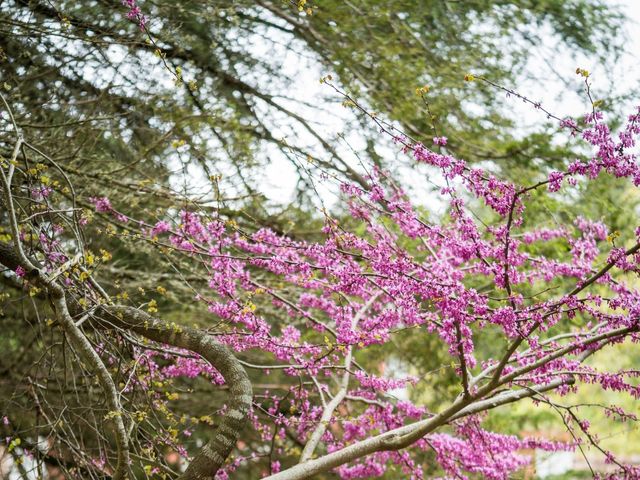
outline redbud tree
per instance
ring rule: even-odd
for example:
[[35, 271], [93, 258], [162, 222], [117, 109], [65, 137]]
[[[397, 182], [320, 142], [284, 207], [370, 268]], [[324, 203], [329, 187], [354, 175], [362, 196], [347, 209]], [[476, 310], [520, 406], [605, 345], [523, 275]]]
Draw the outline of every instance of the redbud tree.
[[[48, 371], [17, 379], [25, 396], [24, 414], [3, 413], [4, 450], [19, 473], [54, 465], [65, 478], [154, 478], [211, 479], [240, 478], [246, 464], [257, 464], [263, 478], [287, 480], [311, 478], [333, 471], [341, 478], [423, 478], [435, 471], [447, 478], [507, 479], [530, 462], [527, 450], [596, 450], [615, 466], [617, 478], [639, 478], [640, 472], [604, 448], [576, 407], [563, 400], [586, 384], [638, 399], [637, 372], [593, 362], [602, 350], [639, 339], [640, 297], [636, 284], [640, 258], [639, 225], [630, 225], [627, 232], [611, 232], [599, 219], [578, 216], [552, 229], [527, 217], [531, 204], [544, 196], [569, 196], [576, 185], [614, 176], [640, 187], [640, 169], [633, 149], [640, 130], [640, 110], [634, 110], [615, 133], [597, 108], [578, 120], [555, 118], [568, 136], [580, 137], [590, 153], [584, 160], [571, 160], [536, 184], [515, 184], [448, 154], [446, 137], [437, 135], [429, 143], [408, 137], [372, 114], [369, 120], [417, 165], [424, 164], [443, 180], [438, 197], [448, 208], [439, 218], [413, 203], [399, 180], [380, 168], [366, 168], [367, 188], [329, 174], [323, 179], [337, 187], [348, 216], [322, 211], [323, 227], [318, 239], [309, 240], [255, 225], [251, 229], [185, 198], [148, 219], [106, 197], [78, 198], [62, 164], [25, 137], [13, 117], [10, 100], [2, 96], [7, 133], [1, 141], [12, 153], [0, 161], [1, 217], [7, 228], [0, 245], [7, 304], [14, 294], [26, 298], [37, 313], [34, 343], [42, 346]], [[190, 296], [181, 316], [163, 317], [162, 298], [171, 294], [159, 279], [156, 299], [135, 303], [122, 289], [114, 291], [100, 280], [113, 253], [91, 249], [103, 237], [158, 253], [179, 275]], [[397, 389], [428, 388], [430, 378], [383, 375], [367, 355], [385, 353], [379, 362], [391, 361], [398, 337], [409, 331], [446, 351], [457, 379], [452, 396], [438, 400], [439, 408], [396, 396]], [[488, 412], [527, 400], [557, 410], [572, 440], [516, 436], [485, 427]], [[197, 414], [188, 398], [197, 379], [210, 395], [209, 415]], [[635, 421], [637, 417], [614, 404], [599, 405], [613, 421]], [[131, 17], [144, 29], [146, 20], [134, 2], [127, 2]], [[344, 95], [349, 104], [361, 109], [356, 100]], [[490, 81], [468, 75], [467, 81]], [[579, 70], [588, 85], [588, 72]]]

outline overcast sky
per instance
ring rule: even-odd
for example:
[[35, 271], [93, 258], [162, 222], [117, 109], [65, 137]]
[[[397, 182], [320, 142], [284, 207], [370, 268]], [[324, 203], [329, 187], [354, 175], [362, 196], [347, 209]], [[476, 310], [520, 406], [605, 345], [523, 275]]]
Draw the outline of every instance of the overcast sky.
[[[576, 67], [586, 68], [592, 73], [591, 80], [595, 99], [609, 98], [628, 93], [633, 89], [640, 90], [640, 25], [640, 0], [609, 0], [612, 6], [620, 6], [628, 18], [626, 51], [614, 66], [612, 71], [606, 71], [596, 58], [580, 57], [576, 58], [572, 51], [560, 52], [553, 50], [558, 39], [552, 37], [535, 51], [529, 66], [530, 71], [541, 72], [539, 78], [528, 80], [523, 79], [511, 87], [533, 100], [540, 101], [547, 109], [560, 116], [568, 116], [579, 117], [591, 109], [585, 93], [572, 93], [571, 89], [579, 90], [582, 79], [575, 74]], [[266, 178], [265, 190], [268, 196], [277, 201], [285, 202], [289, 199], [294, 186], [295, 172], [284, 162], [278, 162], [265, 172]], [[319, 84], [319, 77], [331, 72], [322, 71], [310, 61], [298, 74], [301, 84], [305, 85], [304, 91], [306, 97], [318, 102], [326, 102], [327, 87]], [[508, 108], [522, 119], [523, 131], [529, 127], [534, 128], [546, 120], [542, 113], [514, 99], [509, 101]], [[314, 112], [314, 119], [325, 125], [318, 130], [324, 131], [328, 138], [340, 133], [344, 125], [340, 120], [344, 113], [336, 110], [335, 105], [329, 105], [326, 122], [318, 117], [318, 113]], [[634, 105], [640, 105], [640, 98], [629, 101], [631, 105], [614, 102], [619, 108], [620, 113], [629, 114]], [[358, 147], [358, 139], [349, 137], [349, 141], [353, 146]], [[393, 156], [395, 153], [387, 149], [383, 149], [384, 154]], [[415, 86], [409, 84], [406, 91], [411, 92]], [[325, 191], [329, 195], [326, 199], [330, 204], [332, 195]], [[381, 138], [381, 146], [386, 142]], [[296, 62], [296, 69], [301, 66]]]

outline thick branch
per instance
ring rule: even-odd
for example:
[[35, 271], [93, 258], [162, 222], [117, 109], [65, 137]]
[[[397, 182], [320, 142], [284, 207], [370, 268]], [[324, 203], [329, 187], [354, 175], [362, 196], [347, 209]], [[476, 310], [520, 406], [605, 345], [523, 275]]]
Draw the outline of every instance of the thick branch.
[[265, 480], [303, 480], [341, 465], [378, 451], [402, 449], [411, 445], [416, 441], [444, 424], [460, 418], [494, 408], [536, 395], [542, 392], [552, 390], [562, 385], [572, 384], [575, 380], [571, 377], [564, 377], [534, 388], [525, 388], [508, 392], [489, 399], [477, 401], [472, 403], [460, 400], [455, 402], [445, 411], [433, 417], [374, 436], [314, 460], [303, 463], [266, 478]]
[[215, 341], [204, 331], [188, 327], [172, 326], [141, 311], [131, 307], [104, 304], [96, 314], [113, 326], [133, 331], [151, 340], [192, 351], [200, 355], [220, 372], [229, 387], [228, 408], [212, 438], [193, 459], [185, 472], [178, 480], [212, 480], [217, 472], [233, 449], [247, 421], [252, 401], [252, 386], [246, 372], [229, 348]]
[[[227, 347], [214, 341], [206, 332], [187, 327], [170, 326], [162, 321], [132, 307], [113, 305], [103, 305], [93, 314], [106, 325], [132, 331], [151, 340], [189, 350], [200, 355], [219, 371], [229, 387], [228, 409], [211, 439], [192, 460], [185, 472], [178, 480], [202, 480], [213, 479], [216, 473], [235, 446], [237, 439], [246, 423], [252, 400], [252, 387], [244, 368]], [[101, 372], [99, 365], [104, 366], [86, 338], [74, 323], [62, 287], [51, 283], [48, 287], [61, 324], [69, 336], [73, 344], [96, 369], [102, 384], [114, 383], [107, 371]], [[10, 244], [0, 243], [0, 263], [13, 270], [23, 265], [18, 255]], [[128, 441], [122, 419], [119, 414], [114, 419], [118, 433], [118, 447], [128, 459]], [[105, 388], [110, 409], [120, 412], [115, 385], [112, 390]], [[30, 276], [31, 281], [42, 282], [37, 268]], [[114, 474], [114, 479], [119, 478]]]

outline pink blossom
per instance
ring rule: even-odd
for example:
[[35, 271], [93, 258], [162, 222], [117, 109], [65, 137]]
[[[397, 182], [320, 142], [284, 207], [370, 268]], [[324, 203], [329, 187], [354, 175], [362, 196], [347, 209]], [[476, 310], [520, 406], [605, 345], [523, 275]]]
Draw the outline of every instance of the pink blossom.
[[556, 192], [561, 189], [562, 185], [562, 181], [564, 177], [564, 173], [555, 171], [550, 173], [548, 178], [549, 184], [549, 191]]
[[95, 197], [91, 197], [90, 200], [94, 205], [96, 209], [96, 211], [101, 212], [111, 212], [113, 209], [110, 200], [106, 197], [101, 197], [99, 198]]
[[150, 235], [153, 237], [157, 236], [170, 230], [171, 227], [169, 223], [165, 221], [158, 221], [152, 229], [151, 228]]

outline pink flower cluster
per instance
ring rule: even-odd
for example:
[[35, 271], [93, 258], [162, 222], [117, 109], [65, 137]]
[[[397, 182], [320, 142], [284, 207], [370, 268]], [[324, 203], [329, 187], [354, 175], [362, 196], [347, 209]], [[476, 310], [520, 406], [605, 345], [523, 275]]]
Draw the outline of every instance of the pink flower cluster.
[[147, 19], [138, 5], [136, 0], [122, 0], [122, 4], [128, 8], [127, 17], [131, 20], [136, 22], [139, 26], [141, 30], [145, 30]]
[[[640, 170], [631, 149], [640, 131], [637, 115], [632, 115], [616, 141], [598, 113], [587, 117], [583, 137], [596, 151], [589, 161], [571, 163], [565, 171], [555, 171], [534, 186], [516, 185], [455, 158], [397, 137], [396, 141], [419, 162], [439, 171], [448, 184], [440, 191], [450, 204], [446, 221], [434, 223], [409, 201], [408, 196], [380, 170], [372, 170], [367, 188], [343, 182], [339, 187], [358, 228], [345, 228], [339, 219], [327, 217], [321, 241], [306, 241], [263, 229], [250, 232], [190, 210], [141, 228], [163, 248], [171, 248], [208, 272], [208, 286], [195, 297], [205, 304], [214, 322], [226, 325], [217, 338], [240, 354], [253, 349], [266, 356], [292, 381], [289, 394], [283, 398], [264, 390], [259, 404], [266, 417], [251, 417], [265, 442], [286, 438], [285, 431], [293, 432], [303, 444], [321, 420], [324, 408], [320, 399], [333, 391], [334, 381], [351, 372], [344, 397], [350, 407], [333, 411], [322, 439], [328, 452], [435, 415], [424, 404], [396, 401], [390, 393], [400, 388], [408, 392], [423, 380], [390, 370], [387, 357], [365, 372], [351, 357], [391, 343], [398, 332], [413, 328], [417, 334], [440, 339], [460, 379], [460, 398], [480, 400], [514, 390], [543, 388], [551, 383], [561, 395], [575, 388], [572, 382], [589, 383], [638, 398], [637, 372], [598, 371], [583, 361], [607, 345], [639, 338], [640, 292], [624, 273], [640, 274], [639, 246], [623, 248], [609, 245], [607, 227], [599, 221], [576, 217], [572, 225], [538, 228], [524, 221], [529, 192], [545, 186], [552, 193], [569, 187], [580, 178], [590, 182], [603, 172], [640, 184]], [[472, 415], [451, 423], [452, 433], [429, 433], [416, 443], [417, 449], [432, 450], [446, 476], [465, 478], [465, 472], [491, 479], [505, 479], [528, 462], [523, 449], [562, 450], [573, 446], [500, 434], [482, 429], [480, 416]], [[343, 478], [369, 478], [381, 476], [392, 462], [413, 478], [422, 478], [421, 468], [409, 451], [375, 453], [337, 470]], [[165, 359], [172, 364], [160, 368], [149, 355], [147, 368], [163, 378], [209, 376], [216, 384], [223, 381], [215, 371], [193, 358]], [[488, 333], [514, 348], [491, 356], [477, 344]], [[92, 199], [97, 210], [120, 218], [106, 198]], [[467, 205], [484, 205], [491, 215], [481, 223]], [[606, 407], [613, 417], [634, 420], [611, 405]], [[634, 225], [626, 242], [637, 242]], [[539, 248], [546, 243], [561, 244], [563, 248]], [[531, 289], [543, 292], [529, 297], [521, 293]], [[446, 145], [446, 137], [438, 137], [433, 144]], [[275, 471], [281, 467], [274, 456], [271, 468]], [[269, 376], [272, 367], [265, 365], [262, 373]], [[575, 124], [565, 120], [563, 124], [574, 131]], [[588, 423], [581, 422], [582, 431], [588, 432]]]

